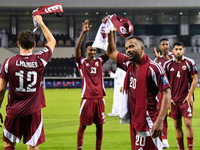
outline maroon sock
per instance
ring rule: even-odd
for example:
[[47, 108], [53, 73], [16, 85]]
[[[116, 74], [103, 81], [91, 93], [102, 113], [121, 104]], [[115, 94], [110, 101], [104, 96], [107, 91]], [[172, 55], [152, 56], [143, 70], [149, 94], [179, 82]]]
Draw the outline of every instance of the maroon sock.
[[187, 142], [188, 150], [192, 150], [193, 148], [193, 137], [187, 137]]
[[103, 126], [98, 126], [96, 129], [96, 150], [101, 150], [102, 141], [103, 133]]
[[4, 150], [15, 150], [15, 147], [11, 146], [7, 146], [9, 147], [4, 147]]
[[183, 138], [177, 138], [178, 144], [178, 146], [179, 150], [184, 150], [184, 147]]
[[78, 131], [77, 140], [77, 150], [82, 150], [83, 140], [85, 128], [84, 128], [80, 126]]

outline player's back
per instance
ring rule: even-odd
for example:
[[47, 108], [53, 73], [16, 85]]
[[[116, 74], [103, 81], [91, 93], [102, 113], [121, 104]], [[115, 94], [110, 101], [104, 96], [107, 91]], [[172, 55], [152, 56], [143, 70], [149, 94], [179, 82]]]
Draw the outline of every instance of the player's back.
[[52, 54], [50, 49], [48, 47], [44, 47], [43, 50], [42, 50], [35, 54], [29, 53], [31, 54], [25, 55], [19, 54], [13, 57], [9, 58], [4, 62], [3, 69], [3, 78], [9, 81], [9, 92], [7, 110], [7, 115], [14, 118], [24, 116], [32, 113], [37, 111], [46, 106], [44, 96], [42, 84], [41, 82], [44, 69], [45, 66], [50, 59]]

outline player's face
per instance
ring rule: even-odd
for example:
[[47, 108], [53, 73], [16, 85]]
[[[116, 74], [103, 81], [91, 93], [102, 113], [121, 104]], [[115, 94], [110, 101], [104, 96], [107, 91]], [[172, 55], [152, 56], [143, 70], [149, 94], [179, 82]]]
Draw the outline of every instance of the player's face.
[[170, 47], [169, 41], [164, 40], [166, 41], [161, 41], [159, 47], [161, 49], [162, 53], [167, 53]]
[[173, 49], [173, 53], [175, 57], [178, 61], [181, 61], [183, 57], [185, 51], [182, 46], [180, 46], [176, 45]]
[[88, 46], [86, 49], [86, 53], [87, 57], [89, 60], [93, 60], [95, 56], [96, 52], [96, 48], [92, 47], [93, 46]]
[[136, 40], [138, 39], [132, 38], [134, 39], [130, 39], [126, 42], [125, 47], [126, 51], [126, 55], [127, 55], [130, 61], [137, 61], [139, 60], [141, 55], [141, 50], [140, 52], [141, 48], [141, 47], [138, 41]]

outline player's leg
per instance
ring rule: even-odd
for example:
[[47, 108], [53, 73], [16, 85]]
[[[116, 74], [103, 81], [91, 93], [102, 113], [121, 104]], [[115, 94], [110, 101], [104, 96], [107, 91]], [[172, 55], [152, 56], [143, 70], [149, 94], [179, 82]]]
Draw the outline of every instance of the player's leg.
[[185, 122], [186, 130], [186, 134], [187, 142], [188, 150], [192, 150], [193, 148], [193, 139], [194, 137], [192, 125], [192, 118], [184, 118]]
[[23, 144], [24, 142], [27, 146], [27, 150], [38, 150], [41, 143], [45, 142], [45, 138], [43, 124], [43, 122], [42, 113], [40, 109], [39, 111], [35, 112], [32, 114], [22, 117], [21, 122], [22, 129], [23, 137]]
[[8, 142], [4, 142], [4, 150], [15, 150], [15, 144], [17, 143]]
[[27, 145], [27, 150], [39, 150], [39, 146], [34, 146], [34, 147], [30, 145]]
[[101, 150], [102, 141], [103, 135], [103, 125], [99, 124], [96, 124], [96, 150]]
[[20, 131], [21, 131], [20, 128], [20, 118], [10, 118], [6, 116], [4, 124], [3, 135], [4, 146], [4, 150], [15, 150], [15, 144], [20, 142], [22, 135]]
[[86, 126], [80, 125], [78, 130], [77, 137], [77, 150], [82, 150], [83, 143], [84, 133], [84, 132], [86, 128]]
[[192, 122], [193, 112], [193, 108], [188, 106], [188, 104], [186, 103], [184, 103], [180, 105], [181, 111], [181, 113], [184, 118], [185, 125], [186, 127], [186, 131], [187, 145], [189, 150], [192, 150], [193, 146], [193, 133]]
[[100, 150], [101, 149], [103, 134], [103, 125], [105, 122], [105, 102], [103, 98], [102, 99], [98, 99], [94, 100], [95, 108], [94, 118], [94, 122], [96, 125], [96, 150]]
[[94, 111], [93, 106], [94, 108], [93, 103], [94, 103], [93, 100], [90, 100], [82, 99], [80, 109], [80, 115], [79, 113], [80, 119], [80, 124], [77, 135], [77, 150], [82, 150], [83, 144], [84, 132], [86, 128], [87, 125], [92, 125], [94, 116]]
[[178, 144], [178, 148], [180, 149], [184, 149], [183, 135], [182, 124], [182, 120], [180, 119], [174, 119], [174, 123], [176, 136]]

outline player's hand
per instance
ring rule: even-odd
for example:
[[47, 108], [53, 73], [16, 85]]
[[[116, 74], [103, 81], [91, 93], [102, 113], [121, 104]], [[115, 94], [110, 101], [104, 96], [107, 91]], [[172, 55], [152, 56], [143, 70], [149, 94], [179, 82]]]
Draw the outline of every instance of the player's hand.
[[40, 15], [36, 15], [35, 17], [34, 15], [34, 20], [39, 24], [43, 23], [42, 16]]
[[183, 103], [187, 102], [188, 103], [188, 107], [192, 107], [193, 109], [193, 101], [192, 96], [187, 96], [183, 102]]
[[110, 17], [110, 15], [105, 16], [102, 20], [102, 23], [106, 23], [107, 21]]
[[154, 48], [154, 52], [156, 57], [159, 59], [161, 55], [160, 52], [157, 52], [157, 48], [155, 46]]
[[110, 75], [114, 72], [111, 71], [109, 71], [109, 75]]
[[157, 119], [154, 123], [151, 131], [152, 136], [151, 134], [152, 138], [160, 137], [158, 136], [162, 135], [163, 124], [163, 120], [158, 118]]
[[88, 31], [89, 31], [92, 26], [93, 25], [89, 25], [89, 20], [85, 20], [82, 24], [82, 30], [84, 33]]
[[171, 110], [171, 106], [172, 104], [175, 105], [177, 104], [171, 99], [170, 109], [169, 107], [170, 111]]
[[[1, 113], [0, 114], [1, 123], [2, 123], [3, 123], [3, 117]], [[0, 127], [2, 127], [2, 126], [0, 123]]]
[[171, 98], [171, 104], [176, 105], [176, 104]]

